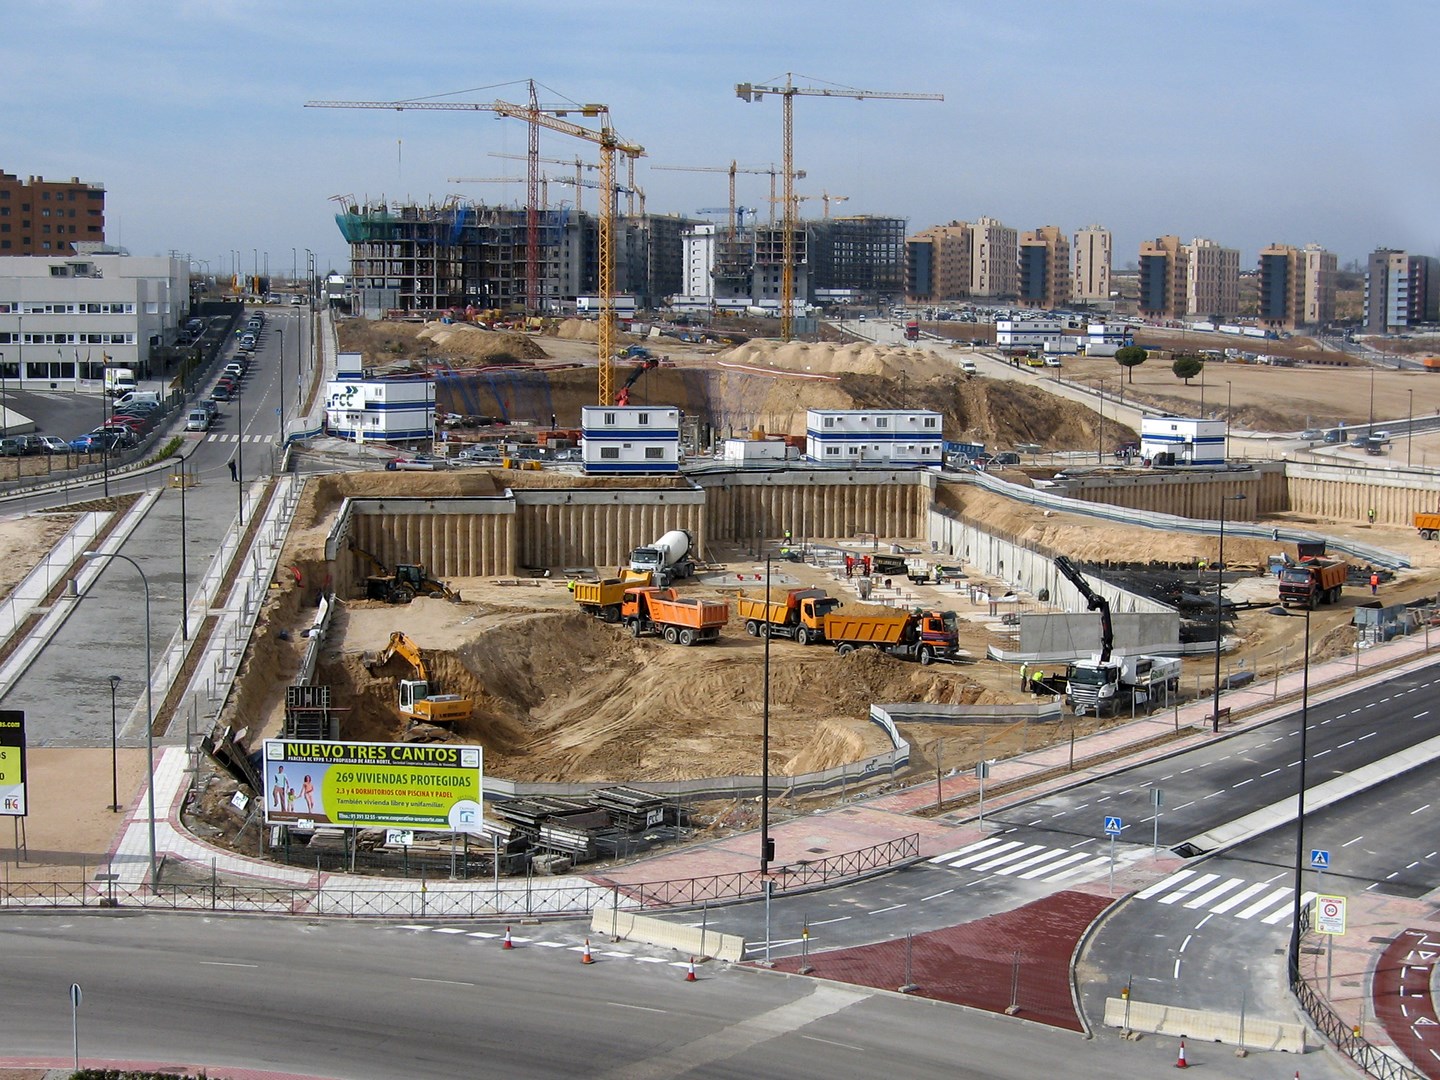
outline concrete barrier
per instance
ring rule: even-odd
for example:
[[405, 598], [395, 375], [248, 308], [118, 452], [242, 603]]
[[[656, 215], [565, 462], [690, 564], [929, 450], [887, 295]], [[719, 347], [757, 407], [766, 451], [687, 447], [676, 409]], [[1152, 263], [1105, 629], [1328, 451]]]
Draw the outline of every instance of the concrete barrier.
[[1123, 997], [1106, 998], [1105, 1026], [1176, 1037], [1187, 1037], [1200, 1042], [1216, 1042], [1252, 1050], [1304, 1053], [1304, 1024], [1281, 1022], [1253, 1016], [1242, 1019], [1240, 1015], [1185, 1008], [1132, 1000], [1127, 1004]]
[[661, 947], [674, 949], [685, 955], [695, 957], [707, 956], [732, 962], [739, 962], [744, 958], [745, 942], [743, 937], [677, 924], [656, 918], [597, 906], [592, 913], [591, 934], [607, 935], [625, 940], [634, 940]]

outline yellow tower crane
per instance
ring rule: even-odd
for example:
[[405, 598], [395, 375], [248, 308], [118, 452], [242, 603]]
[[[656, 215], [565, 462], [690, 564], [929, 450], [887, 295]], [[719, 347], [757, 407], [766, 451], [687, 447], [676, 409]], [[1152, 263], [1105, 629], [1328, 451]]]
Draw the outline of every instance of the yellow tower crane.
[[781, 277], [782, 294], [780, 315], [782, 340], [789, 341], [793, 335], [794, 273], [795, 252], [794, 235], [797, 217], [793, 185], [793, 101], [796, 96], [810, 96], [840, 98], [944, 101], [943, 95], [933, 94], [869, 91], [838, 87], [803, 87], [794, 85], [792, 73], [787, 73], [784, 85], [765, 85], [742, 83], [736, 85], [736, 96], [747, 102], [759, 102], [767, 93], [782, 97], [782, 133], [783, 151], [782, 174], [784, 180], [783, 209], [783, 263]]
[[[773, 165], [762, 168], [740, 167], [733, 159], [728, 166], [694, 166], [652, 165], [652, 169], [675, 171], [714, 173], [729, 173], [729, 207], [728, 232], [732, 238], [736, 228], [736, 173], [767, 175], [771, 176], [771, 210], [773, 223], [773, 209], [776, 199], [774, 187], [777, 170]], [[803, 169], [796, 174], [796, 179], [804, 179], [806, 175]]]
[[[603, 203], [599, 219], [598, 263], [599, 267], [598, 387], [599, 405], [612, 404], [613, 356], [615, 337], [614, 310], [615, 290], [614, 273], [615, 169], [614, 155], [618, 152], [632, 159], [645, 153], [643, 146], [622, 142], [610, 126], [608, 105], [591, 103], [576, 105], [519, 105], [499, 100], [488, 103], [421, 100], [384, 102], [366, 101], [309, 101], [305, 107], [441, 111], [481, 111], [526, 121], [531, 124], [599, 145], [599, 168]], [[563, 118], [572, 113], [601, 120], [598, 132]], [[528, 200], [532, 206], [538, 201], [538, 191], [532, 190]], [[532, 188], [538, 188], [538, 175]]]

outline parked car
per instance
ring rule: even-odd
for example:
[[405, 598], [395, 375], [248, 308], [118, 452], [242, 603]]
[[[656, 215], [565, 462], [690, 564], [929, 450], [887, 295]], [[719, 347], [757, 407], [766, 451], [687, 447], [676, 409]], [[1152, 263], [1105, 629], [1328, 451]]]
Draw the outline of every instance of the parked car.
[[1322, 438], [1324, 433], [1321, 429], [1315, 428], [1308, 428], [1301, 432], [1300, 438], [1309, 441], [1318, 440]]
[[139, 434], [123, 426], [112, 426], [104, 425], [99, 428], [93, 430], [90, 434], [111, 439], [112, 449], [129, 449], [139, 444]]
[[26, 453], [23, 437], [11, 437], [0, 438], [0, 457], [21, 456]]
[[100, 453], [115, 448], [118, 442], [119, 432], [110, 431], [101, 433], [91, 432], [71, 440], [69, 447], [72, 452], [89, 454]]
[[427, 471], [448, 468], [450, 463], [445, 459], [432, 457], [425, 455], [418, 455], [408, 458], [396, 458], [389, 461], [385, 467], [388, 471], [404, 470]]
[[62, 438], [47, 435], [45, 436], [36, 436], [42, 448], [41, 452], [48, 454], [66, 454], [69, 450], [69, 444]]
[[205, 409], [211, 417], [212, 421], [218, 416], [220, 411], [218, 403], [212, 399], [202, 399], [199, 403], [198, 407]]
[[108, 427], [121, 427], [139, 433], [148, 429], [150, 425], [148, 421], [142, 418], [120, 414], [115, 414], [110, 417], [103, 426]]
[[211, 397], [212, 401], [227, 401], [231, 400], [230, 386], [220, 383], [212, 390]]
[[185, 428], [187, 432], [194, 431], [203, 432], [208, 431], [211, 424], [211, 414], [206, 408], [195, 408], [188, 413]]

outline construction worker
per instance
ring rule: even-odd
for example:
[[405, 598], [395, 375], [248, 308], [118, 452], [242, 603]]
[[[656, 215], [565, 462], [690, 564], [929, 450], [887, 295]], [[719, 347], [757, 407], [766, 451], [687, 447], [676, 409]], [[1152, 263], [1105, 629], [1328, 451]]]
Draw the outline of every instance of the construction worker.
[[1376, 512], [1373, 507], [1368, 510], [1367, 515], [1369, 525], [1373, 526], [1376, 519]]
[[862, 574], [868, 577], [871, 573], [871, 558], [868, 554], [863, 556], [862, 557]]
[[1037, 667], [1031, 674], [1030, 678], [1031, 692], [1038, 695], [1045, 693], [1044, 680], [1044, 672]]
[[1028, 663], [1022, 661], [1020, 668], [1020, 675], [1022, 690], [1026, 685], [1028, 667]]
[[1372, 595], [1376, 595], [1378, 590], [1378, 585], [1380, 580], [1378, 571], [1372, 571], [1369, 580]]
[[568, 580], [566, 585], [567, 591], [572, 594], [575, 592], [577, 582], [573, 579]]
[[853, 556], [847, 553], [844, 557], [845, 574], [847, 579], [851, 579], [853, 575], [855, 561]]

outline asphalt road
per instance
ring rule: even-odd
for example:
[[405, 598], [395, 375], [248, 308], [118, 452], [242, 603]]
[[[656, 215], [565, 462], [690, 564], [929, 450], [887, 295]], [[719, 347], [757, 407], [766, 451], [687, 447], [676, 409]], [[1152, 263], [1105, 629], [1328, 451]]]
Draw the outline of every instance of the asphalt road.
[[[1106, 1032], [1094, 1040], [1013, 1020], [862, 989], [739, 969], [703, 969], [691, 985], [667, 953], [598, 943], [597, 964], [579, 964], [577, 927], [523, 927], [525, 939], [515, 951], [502, 951], [495, 939], [353, 923], [115, 913], [5, 916], [0, 921], [0, 994], [8, 1004], [0, 1054], [69, 1057], [71, 1031], [68, 986], [81, 984], [80, 1057], [185, 1062], [291, 1071], [356, 1080], [439, 1077], [596, 1077], [656, 1080], [672, 1077], [867, 1078], [878, 1075], [1029, 1080], [1057, 1072], [1083, 1080], [1112, 1080], [1117, 1073], [1146, 1074], [1174, 1065], [1175, 1042], [1163, 1038], [1124, 1044]], [[1191, 1047], [1190, 1060], [1215, 1078], [1290, 1078], [1295, 1059], [1261, 1055], [1238, 1061], [1224, 1048]], [[1341, 1077], [1324, 1054], [1307, 1057], [1305, 1077]]]
[[[151, 649], [156, 659], [179, 628], [181, 605], [181, 539], [183, 534], [186, 587], [192, 601], [225, 533], [235, 530], [240, 497], [226, 464], [237, 457], [245, 480], [272, 473], [277, 462], [281, 348], [284, 340], [287, 417], [295, 408], [296, 351], [304, 319], [295, 312], [271, 309], [238, 401], [222, 403], [220, 416], [210, 433], [183, 433], [188, 470], [196, 480], [183, 494], [169, 483], [169, 468], [110, 480], [112, 495], [159, 489], [160, 497], [120, 551], [139, 562], [150, 583]], [[110, 560], [52, 640], [2, 700], [5, 708], [25, 710], [30, 745], [108, 745], [110, 734], [110, 673], [122, 676], [116, 702], [123, 742], [134, 745], [144, 741], [144, 587], [134, 568], [120, 560]], [[11, 512], [65, 506], [98, 496], [99, 480], [85, 486], [45, 492], [6, 501]], [[226, 350], [216, 365], [217, 374], [233, 350]], [[200, 384], [207, 394], [215, 377]], [[165, 690], [155, 688], [157, 705]], [[176, 424], [183, 427], [183, 409]]]

